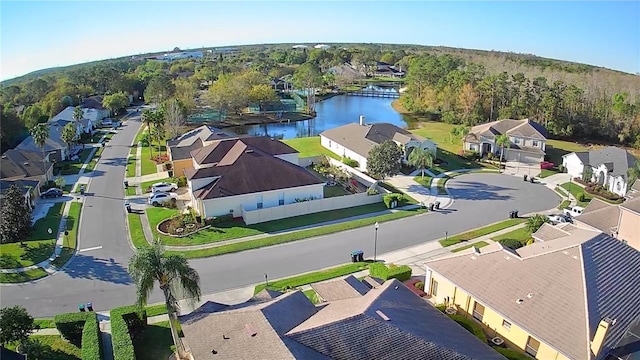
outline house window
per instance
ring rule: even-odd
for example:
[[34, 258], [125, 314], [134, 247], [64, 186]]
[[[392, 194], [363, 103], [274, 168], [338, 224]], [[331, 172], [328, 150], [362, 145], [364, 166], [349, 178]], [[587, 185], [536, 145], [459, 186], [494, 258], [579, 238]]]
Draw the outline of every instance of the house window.
[[257, 202], [257, 207], [258, 209], [262, 209], [263, 207], [263, 197], [261, 196], [259, 196]]
[[529, 337], [525, 348], [525, 352], [529, 355], [535, 358], [539, 349], [540, 343], [540, 342], [531, 337]]
[[279, 205], [284, 205], [285, 200], [284, 199], [284, 193], [281, 193], [279, 196]]
[[435, 280], [432, 280], [432, 284], [431, 293], [432, 296], [437, 296], [438, 284], [439, 283]]
[[514, 143], [516, 144], [520, 144], [520, 139], [518, 138], [514, 138]]
[[619, 181], [616, 185], [616, 191], [620, 192], [622, 187], [621, 188], [621, 184]]
[[505, 320], [502, 321], [502, 326], [506, 329], [510, 330], [512, 324], [509, 322]]
[[535, 147], [539, 147], [539, 142], [537, 140], [533, 140], [532, 142], [532, 146]]
[[475, 301], [473, 312], [473, 317], [479, 321], [482, 321], [483, 319], [484, 310], [485, 310], [484, 306], [476, 302]]
[[333, 141], [329, 140], [329, 148], [333, 147], [332, 146], [332, 142]]

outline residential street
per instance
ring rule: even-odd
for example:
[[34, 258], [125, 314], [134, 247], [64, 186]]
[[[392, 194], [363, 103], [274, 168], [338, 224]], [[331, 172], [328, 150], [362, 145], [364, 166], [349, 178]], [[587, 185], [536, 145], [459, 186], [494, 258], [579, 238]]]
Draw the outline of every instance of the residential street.
[[[4, 307], [21, 303], [33, 316], [42, 317], [68, 311], [76, 311], [79, 303], [92, 302], [97, 311], [132, 303], [135, 298], [135, 288], [125, 269], [132, 251], [127, 240], [122, 184], [129, 147], [140, 125], [139, 119], [135, 117], [129, 119], [108, 144], [92, 176], [83, 207], [79, 232], [79, 255], [72, 260], [68, 267], [52, 276], [32, 284], [2, 287], [1, 299]], [[474, 173], [449, 180], [448, 187], [455, 201], [451, 207], [440, 211], [380, 224], [377, 245], [379, 254], [434, 240], [458, 233], [508, 218], [508, 211], [516, 209], [522, 214], [550, 209], [558, 205], [561, 198], [541, 184], [531, 184], [518, 177], [494, 174]], [[264, 274], [273, 279], [348, 262], [350, 251], [357, 249], [364, 249], [366, 257], [373, 258], [374, 236], [373, 226], [266, 248], [204, 259], [195, 259], [192, 263], [201, 276], [203, 294], [226, 290], [264, 281]], [[149, 300], [151, 304], [162, 299], [160, 293], [156, 291]]]

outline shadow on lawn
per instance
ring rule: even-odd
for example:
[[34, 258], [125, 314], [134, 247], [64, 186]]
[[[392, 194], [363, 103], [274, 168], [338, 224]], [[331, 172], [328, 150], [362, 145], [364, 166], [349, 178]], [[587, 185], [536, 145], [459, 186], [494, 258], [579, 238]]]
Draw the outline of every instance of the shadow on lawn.
[[172, 355], [174, 346], [170, 330], [168, 324], [163, 323], [147, 325], [144, 330], [141, 336], [134, 340], [134, 348], [137, 360], [147, 360], [166, 359]]
[[[39, 336], [34, 336], [33, 341], [31, 341], [27, 351], [26, 351], [29, 358], [37, 359], [60, 360], [71, 360], [78, 358], [72, 354], [62, 351], [58, 349], [54, 349], [51, 345], [38, 341]], [[80, 353], [80, 348], [76, 350]]]

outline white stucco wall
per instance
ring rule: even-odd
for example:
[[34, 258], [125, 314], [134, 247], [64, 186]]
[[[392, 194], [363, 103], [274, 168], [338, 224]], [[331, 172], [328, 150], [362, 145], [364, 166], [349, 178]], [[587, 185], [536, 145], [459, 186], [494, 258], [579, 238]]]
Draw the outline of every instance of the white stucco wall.
[[410, 141], [405, 145], [405, 149], [416, 148], [420, 148], [424, 150], [427, 150], [431, 151], [437, 158], [437, 144], [427, 139], [426, 140], [422, 142], [416, 141]]
[[323, 198], [324, 192], [324, 183], [311, 185], [300, 187], [276, 190], [259, 193], [246, 194], [235, 196], [212, 199], [202, 201], [204, 209], [204, 217], [218, 216], [227, 214], [232, 210], [235, 217], [240, 217], [242, 214], [242, 209], [251, 210], [257, 209], [258, 202], [262, 201], [264, 208], [279, 206], [279, 200], [284, 198], [284, 204], [290, 204], [295, 203], [295, 198], [306, 198], [313, 197], [317, 199]]
[[572, 178], [578, 177], [581, 178], [583, 172], [584, 166], [581, 161], [575, 153], [571, 153], [563, 156], [563, 162], [562, 164], [568, 174], [570, 174]]
[[608, 169], [603, 163], [598, 166], [592, 168], [593, 172], [592, 179], [593, 182], [600, 183], [598, 182], [601, 173], [604, 180], [603, 185], [607, 186], [608, 190], [620, 196], [626, 196], [627, 186], [625, 179], [621, 176], [612, 176], [608, 173]]
[[367, 159], [342, 145], [335, 142], [321, 135], [321, 145], [334, 153], [339, 156], [348, 158], [357, 161], [359, 165], [357, 169], [361, 171], [366, 171]]

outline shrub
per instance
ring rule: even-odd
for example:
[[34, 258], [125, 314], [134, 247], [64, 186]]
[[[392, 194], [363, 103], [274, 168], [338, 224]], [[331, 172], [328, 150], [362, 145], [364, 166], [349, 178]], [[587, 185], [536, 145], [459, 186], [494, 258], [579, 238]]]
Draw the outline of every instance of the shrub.
[[561, 163], [559, 166], [558, 164], [558, 170], [559, 172], [563, 172], [564, 173], [566, 169], [565, 168]]
[[487, 343], [487, 339], [480, 325], [476, 323], [472, 320], [460, 315], [448, 315], [449, 317], [470, 332], [484, 343]]
[[54, 319], [56, 327], [63, 337], [71, 343], [82, 349], [82, 360], [98, 360], [102, 358], [102, 352], [101, 339], [97, 316], [95, 312], [80, 312], [76, 313], [57, 314]]
[[584, 192], [581, 192], [577, 194], [576, 199], [577, 201], [581, 202], [585, 202], [586, 200], [586, 196]]
[[528, 356], [517, 351], [512, 349], [494, 346], [493, 349], [505, 357], [510, 360], [530, 360], [532, 359]]
[[114, 360], [131, 360], [136, 358], [133, 343], [133, 339], [141, 335], [146, 325], [147, 321], [146, 310], [133, 305], [111, 309], [110, 313], [112, 341]]
[[378, 195], [379, 193], [379, 191], [377, 189], [373, 188], [368, 188], [367, 191], [367, 195]]
[[51, 188], [57, 188], [58, 186], [55, 181], [52, 181], [50, 180], [46, 182], [41, 186], [40, 191], [42, 192], [46, 191]]
[[174, 201], [169, 201], [162, 204], [162, 207], [170, 209], [177, 209], [177, 203]]
[[524, 246], [522, 242], [518, 240], [514, 239], [506, 238], [508, 239], [503, 239], [498, 242], [503, 245], [505, 247], [515, 250]]
[[445, 304], [439, 304], [435, 306], [437, 309], [444, 313], [447, 307]]
[[351, 167], [353, 168], [357, 168], [359, 165], [360, 164], [356, 161], [352, 159], [348, 158], [343, 158], [342, 162], [346, 165]]
[[397, 202], [397, 206], [401, 206], [405, 204], [407, 200], [404, 194], [392, 193], [393, 194], [388, 194], [384, 195], [383, 200], [383, 201], [387, 208], [391, 208], [391, 206], [392, 202], [396, 201]]
[[425, 286], [424, 282], [420, 281], [418, 282], [417, 282], [414, 286], [418, 289], [422, 291], [424, 291]]
[[370, 276], [384, 280], [388, 280], [394, 278], [400, 281], [405, 281], [410, 279], [412, 271], [410, 267], [406, 265], [396, 266], [392, 263], [388, 268], [385, 264], [379, 263], [374, 263], [369, 266], [369, 272]]
[[186, 176], [180, 176], [176, 178], [173, 178], [172, 181], [176, 183], [178, 186], [179, 187], [183, 187], [187, 185], [187, 181]]
[[487, 159], [490, 160], [492, 160], [494, 156], [494, 154], [490, 152], [487, 154]]

